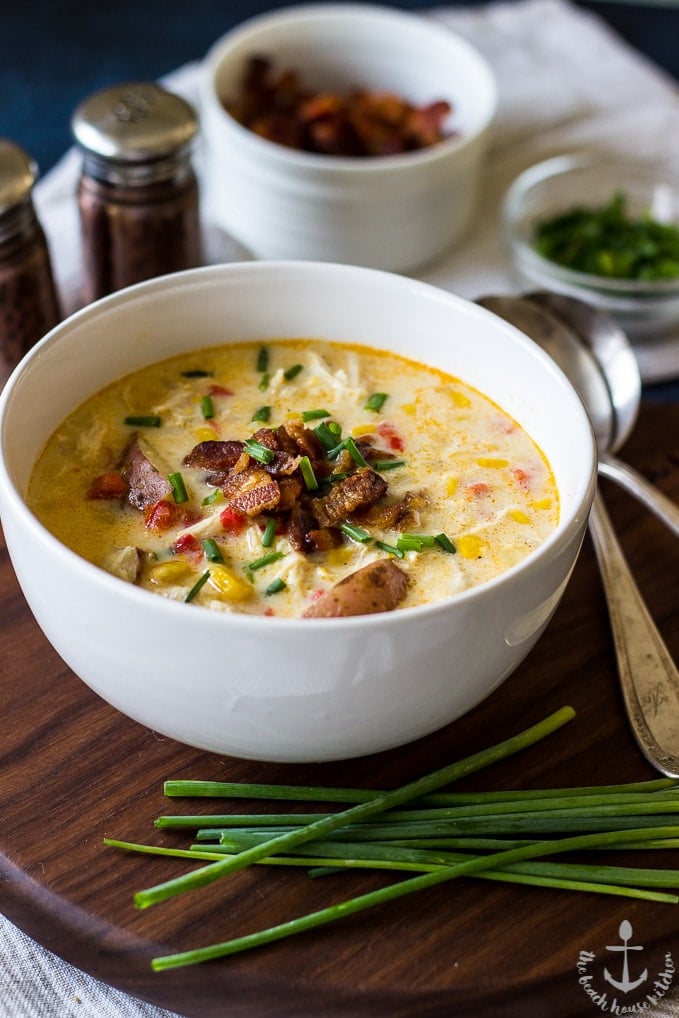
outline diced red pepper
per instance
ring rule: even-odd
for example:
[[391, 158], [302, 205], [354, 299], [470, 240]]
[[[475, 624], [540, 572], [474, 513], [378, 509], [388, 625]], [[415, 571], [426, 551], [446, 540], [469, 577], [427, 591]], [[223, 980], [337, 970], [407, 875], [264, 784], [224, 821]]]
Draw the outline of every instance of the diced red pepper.
[[527, 471], [521, 468], [515, 468], [512, 473], [517, 483], [523, 488], [528, 488], [530, 483], [530, 477]]
[[180, 506], [162, 499], [161, 500], [144, 510], [144, 515], [145, 527], [156, 532], [161, 532], [166, 531], [177, 525], [184, 520], [184, 515]]
[[392, 451], [401, 452], [405, 449], [405, 444], [394, 425], [388, 422], [381, 422], [376, 429], [379, 435], [386, 440], [389, 446]]
[[196, 560], [203, 557], [202, 547], [194, 535], [189, 533], [182, 533], [173, 544], [173, 550], [178, 554], [182, 554], [191, 559]]
[[491, 492], [491, 486], [484, 482], [476, 482], [465, 486], [465, 491], [470, 495], [474, 497], [487, 497]]
[[246, 517], [229, 506], [220, 511], [220, 521], [225, 531], [229, 533], [238, 534], [243, 530], [246, 522]]
[[213, 383], [208, 386], [208, 391], [209, 395], [214, 396], [233, 396], [235, 392], [219, 384]]
[[116, 499], [126, 497], [129, 491], [129, 486], [126, 480], [119, 471], [110, 471], [95, 478], [92, 482], [87, 494], [87, 498], [92, 499]]

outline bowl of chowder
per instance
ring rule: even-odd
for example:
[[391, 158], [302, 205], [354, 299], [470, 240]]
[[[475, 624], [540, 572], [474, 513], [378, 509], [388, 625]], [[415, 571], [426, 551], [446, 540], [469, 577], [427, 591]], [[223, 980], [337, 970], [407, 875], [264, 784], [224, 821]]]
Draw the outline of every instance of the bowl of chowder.
[[580, 549], [595, 484], [596, 460], [590, 424], [575, 391], [551, 360], [524, 335], [486, 310], [429, 285], [381, 271], [326, 263], [254, 262], [199, 269], [140, 284], [84, 308], [48, 334], [15, 369], [0, 398], [0, 514], [13, 566], [36, 622], [76, 676], [130, 718], [180, 742], [223, 754], [283, 762], [343, 759], [398, 746], [440, 728], [475, 706], [514, 671], [541, 635], [559, 602]]

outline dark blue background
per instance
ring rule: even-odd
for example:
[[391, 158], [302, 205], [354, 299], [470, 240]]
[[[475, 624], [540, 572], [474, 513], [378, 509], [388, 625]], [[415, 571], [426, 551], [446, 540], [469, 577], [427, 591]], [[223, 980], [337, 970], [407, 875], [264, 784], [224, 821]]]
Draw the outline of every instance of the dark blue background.
[[[125, 80], [155, 79], [190, 61], [201, 59], [214, 41], [235, 24], [256, 13], [286, 5], [280, 0], [88, 0], [4, 0], [0, 28], [0, 135], [22, 144], [36, 159], [43, 175], [71, 144], [69, 123], [72, 110], [86, 95], [99, 88]], [[679, 7], [587, 2], [580, 5], [602, 16], [616, 31], [679, 79]], [[431, 0], [397, 0], [391, 5], [409, 9], [427, 9], [435, 5]]]

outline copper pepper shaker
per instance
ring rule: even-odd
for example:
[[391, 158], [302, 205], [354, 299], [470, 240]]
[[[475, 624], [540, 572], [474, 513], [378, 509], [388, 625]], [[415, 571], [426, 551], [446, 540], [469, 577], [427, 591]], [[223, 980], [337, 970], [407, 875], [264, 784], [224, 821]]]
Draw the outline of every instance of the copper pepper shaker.
[[84, 268], [83, 298], [86, 303], [141, 280], [197, 266], [202, 262], [198, 185], [190, 158], [198, 129], [197, 115], [188, 102], [152, 83], [133, 83], [105, 89], [87, 98], [73, 114], [72, 131], [84, 157], [78, 189]]
[[61, 320], [61, 311], [54, 280], [47, 241], [34, 207], [32, 192], [37, 176], [37, 165], [21, 147], [8, 140], [0, 139], [0, 381], [4, 380], [29, 348]]

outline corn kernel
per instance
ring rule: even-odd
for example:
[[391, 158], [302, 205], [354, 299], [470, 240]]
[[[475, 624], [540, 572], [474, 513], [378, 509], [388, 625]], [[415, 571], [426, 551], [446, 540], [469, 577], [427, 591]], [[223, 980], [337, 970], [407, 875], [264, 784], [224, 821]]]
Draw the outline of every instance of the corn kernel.
[[297, 411], [288, 411], [284, 416], [285, 421], [293, 421], [297, 422], [301, 424], [303, 421], [301, 414]]
[[458, 477], [451, 475], [446, 478], [445, 483], [445, 491], [448, 496], [453, 496], [457, 490], [458, 484]]
[[150, 567], [149, 577], [152, 582], [161, 585], [167, 585], [181, 583], [185, 581], [193, 571], [189, 563], [182, 559], [173, 559], [156, 563]]
[[353, 557], [354, 553], [353, 549], [340, 547], [328, 550], [325, 555], [325, 560], [327, 565], [333, 567], [341, 567], [349, 564]]
[[483, 467], [491, 469], [499, 469], [507, 467], [509, 465], [509, 461], [503, 458], [487, 457], [479, 457], [476, 462], [479, 467]]
[[548, 509], [552, 507], [552, 498], [546, 497], [535, 501], [531, 504], [531, 508], [538, 510]]
[[517, 509], [513, 509], [509, 511], [510, 518], [515, 522], [521, 524], [527, 524], [531, 522], [528, 516], [523, 510]]
[[475, 559], [481, 557], [486, 547], [486, 542], [477, 535], [472, 534], [459, 536], [454, 542], [459, 553], [466, 559]]
[[406, 403], [401, 405], [401, 410], [406, 414], [410, 416], [415, 416], [416, 412], [416, 407], [414, 403]]
[[466, 395], [459, 391], [450, 389], [449, 394], [456, 407], [463, 408], [467, 408], [471, 406], [471, 400]]
[[363, 425], [357, 425], [351, 429], [351, 434], [355, 437], [359, 437], [368, 434], [375, 434], [375, 424], [365, 424]]
[[217, 437], [216, 432], [212, 429], [208, 427], [202, 427], [195, 429], [194, 436], [198, 442], [209, 441], [214, 441]]
[[227, 567], [218, 563], [210, 564], [210, 575], [208, 581], [209, 586], [213, 588], [218, 597], [226, 601], [240, 602], [252, 596], [253, 588], [247, 581], [240, 578]]

